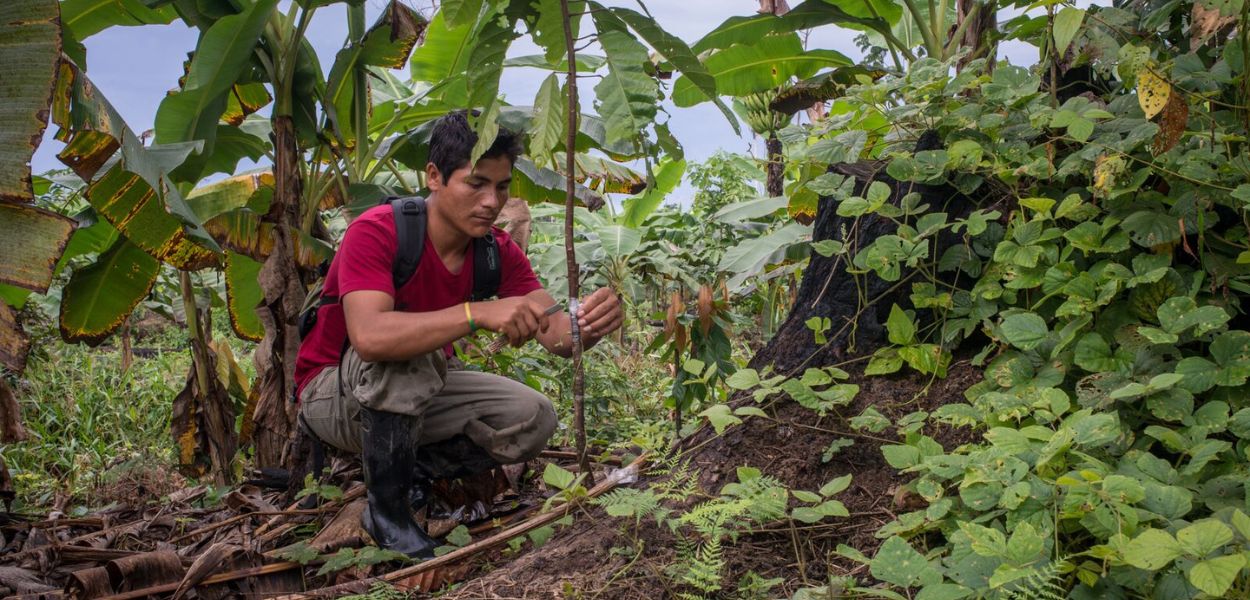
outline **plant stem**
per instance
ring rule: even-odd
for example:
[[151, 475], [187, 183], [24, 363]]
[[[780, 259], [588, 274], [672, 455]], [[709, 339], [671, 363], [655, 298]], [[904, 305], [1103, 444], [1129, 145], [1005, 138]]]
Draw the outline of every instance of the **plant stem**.
[[930, 57], [939, 58], [941, 53], [941, 47], [929, 25], [922, 17], [914, 0], [904, 0], [906, 6], [921, 33], [926, 51]]
[[[578, 128], [579, 104], [577, 90], [577, 76], [576, 53], [571, 25], [568, 0], [561, 0], [560, 4], [567, 55], [567, 71], [566, 86], [568, 91], [567, 124], [565, 151], [566, 164], [565, 247], [570, 303], [579, 296], [579, 272], [574, 241], [574, 232], [576, 136]], [[572, 341], [574, 421], [578, 459], [581, 472], [586, 474], [588, 483], [594, 486], [594, 478], [586, 451], [586, 437], [584, 413], [584, 383], [583, 350], [580, 335], [574, 335]], [[578, 315], [570, 311], [571, 326], [576, 328]]]
[[196, 373], [197, 387], [201, 398], [208, 398], [210, 391], [209, 369], [207, 363], [207, 343], [203, 337], [203, 332], [199, 322], [199, 315], [194, 296], [194, 290], [190, 275], [187, 271], [179, 270], [179, 278], [193, 361], [193, 367]]

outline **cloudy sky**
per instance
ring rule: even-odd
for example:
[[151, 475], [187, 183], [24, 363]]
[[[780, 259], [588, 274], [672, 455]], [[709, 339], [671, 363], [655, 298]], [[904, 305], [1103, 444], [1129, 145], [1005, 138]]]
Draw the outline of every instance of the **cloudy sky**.
[[[178, 22], [168, 25], [109, 29], [86, 40], [88, 75], [135, 131], [141, 132], [151, 128], [157, 107], [166, 93], [177, 85], [187, 53], [194, 49], [197, 33]], [[691, 108], [668, 107], [673, 133], [684, 144], [688, 160], [700, 162], [719, 149], [762, 155], [762, 142], [750, 139], [749, 130], [740, 137], [735, 135], [723, 116], [709, 103]], [[645, 0], [647, 8], [664, 28], [691, 44], [731, 16], [754, 14], [759, 0]], [[318, 9], [308, 33], [326, 72], [346, 35], [346, 9], [341, 3]], [[508, 69], [504, 74], [500, 90], [511, 104], [530, 105], [545, 74], [531, 69]], [[809, 32], [808, 47], [835, 49], [856, 60], [860, 55], [853, 42], [854, 32], [828, 26]], [[32, 164], [36, 173], [63, 167], [54, 157], [61, 145], [50, 137], [56, 127], [51, 127]], [[535, 54], [539, 50], [523, 36], [510, 48], [509, 56]], [[1009, 48], [1006, 53], [1014, 62], [1029, 61], [1036, 51], [1025, 48]], [[365, 0], [370, 23], [386, 5], [385, 0]], [[428, 16], [432, 11], [431, 0], [408, 0], [409, 5]], [[637, 8], [637, 1], [609, 0], [605, 4]], [[682, 195], [693, 193], [685, 184], [676, 193]]]

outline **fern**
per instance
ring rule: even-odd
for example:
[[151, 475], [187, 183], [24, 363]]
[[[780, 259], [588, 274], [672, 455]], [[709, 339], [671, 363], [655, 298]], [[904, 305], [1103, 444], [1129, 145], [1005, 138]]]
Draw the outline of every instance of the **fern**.
[[386, 582], [375, 582], [367, 592], [363, 594], [342, 596], [341, 600], [407, 600], [408, 595]]
[[1064, 584], [1064, 574], [1071, 570], [1071, 564], [1067, 559], [1059, 561], [1051, 562], [1033, 567], [1028, 574], [1011, 583], [1009, 589], [1001, 590], [997, 597], [1002, 600], [1064, 600], [1067, 596], [1068, 592]]
[[721, 572], [724, 566], [724, 559], [722, 553], [722, 547], [719, 540], [711, 539], [699, 545], [688, 568], [682, 577], [682, 582], [703, 592], [714, 592], [721, 589]]

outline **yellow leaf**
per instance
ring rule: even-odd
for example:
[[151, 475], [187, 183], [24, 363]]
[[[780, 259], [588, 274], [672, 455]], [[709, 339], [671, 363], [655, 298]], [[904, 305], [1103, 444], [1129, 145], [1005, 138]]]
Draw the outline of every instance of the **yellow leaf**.
[[1140, 105], [1147, 119], [1152, 119], [1162, 111], [1167, 104], [1172, 91], [1169, 83], [1149, 69], [1143, 69], [1137, 76], [1137, 92]]

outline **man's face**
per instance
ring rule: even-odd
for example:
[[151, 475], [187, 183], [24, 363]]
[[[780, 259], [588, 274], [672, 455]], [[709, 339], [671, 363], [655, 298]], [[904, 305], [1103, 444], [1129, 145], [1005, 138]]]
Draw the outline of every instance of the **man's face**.
[[437, 195], [437, 208], [453, 227], [473, 238], [482, 237], [489, 232], [509, 196], [508, 192], [511, 179], [512, 163], [506, 156], [479, 159], [472, 167], [466, 166], [455, 170], [445, 182], [432, 163], [427, 166], [427, 184], [432, 193]]

